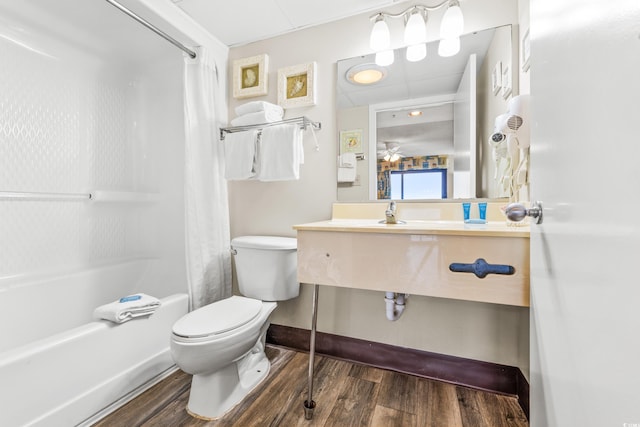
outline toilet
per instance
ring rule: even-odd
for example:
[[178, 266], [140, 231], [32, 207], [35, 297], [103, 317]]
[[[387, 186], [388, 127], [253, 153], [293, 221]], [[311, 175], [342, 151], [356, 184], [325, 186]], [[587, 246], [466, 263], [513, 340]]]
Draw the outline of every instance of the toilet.
[[235, 296], [215, 302], [186, 314], [173, 325], [170, 346], [173, 359], [177, 366], [193, 376], [187, 410], [193, 416], [204, 419], [214, 419], [223, 415], [238, 403], [268, 375], [270, 363], [265, 354], [265, 341], [269, 315], [277, 306], [276, 302], [298, 297], [300, 285], [297, 281], [297, 242], [295, 238], [268, 236], [245, 236], [235, 238], [231, 241], [239, 290], [243, 296]]

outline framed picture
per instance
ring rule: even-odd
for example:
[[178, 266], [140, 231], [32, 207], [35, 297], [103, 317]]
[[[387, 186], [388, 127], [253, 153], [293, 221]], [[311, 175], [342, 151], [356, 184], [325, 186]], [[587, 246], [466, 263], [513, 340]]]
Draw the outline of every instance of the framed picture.
[[503, 68], [502, 75], [502, 95], [504, 99], [507, 99], [508, 97], [512, 92], [512, 84], [511, 71], [509, 66], [506, 64]]
[[530, 67], [530, 39], [529, 30], [528, 28], [525, 34], [522, 39], [521, 46], [521, 55], [522, 71], [528, 71]]
[[362, 129], [355, 129], [357, 130], [340, 131], [340, 154], [349, 153], [363, 153], [362, 144]]
[[492, 90], [494, 95], [497, 95], [501, 88], [502, 84], [502, 65], [501, 61], [499, 61], [495, 64], [494, 69], [492, 75]]
[[309, 63], [278, 69], [278, 104], [284, 108], [291, 108], [311, 106], [316, 104], [316, 93], [315, 82], [316, 62]]
[[268, 91], [268, 55], [264, 54], [240, 59], [233, 61], [233, 97], [239, 99], [266, 95]]

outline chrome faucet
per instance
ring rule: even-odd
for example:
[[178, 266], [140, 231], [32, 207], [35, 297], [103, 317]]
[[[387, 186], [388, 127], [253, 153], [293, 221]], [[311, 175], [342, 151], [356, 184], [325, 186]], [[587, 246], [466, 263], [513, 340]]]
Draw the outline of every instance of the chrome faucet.
[[386, 219], [386, 223], [389, 224], [395, 224], [397, 223], [396, 214], [396, 205], [395, 201], [391, 201], [388, 206], [388, 207], [385, 212]]

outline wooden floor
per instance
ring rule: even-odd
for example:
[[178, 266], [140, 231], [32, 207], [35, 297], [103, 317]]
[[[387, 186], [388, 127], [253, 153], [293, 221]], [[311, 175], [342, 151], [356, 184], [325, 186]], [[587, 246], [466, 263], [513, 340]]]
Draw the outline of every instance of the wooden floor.
[[94, 425], [98, 427], [170, 426], [175, 427], [251, 426], [312, 427], [320, 426], [425, 427], [508, 427], [529, 426], [526, 418], [515, 398], [475, 390], [324, 357], [316, 357], [314, 399], [317, 404], [312, 421], [305, 420], [302, 406], [306, 396], [308, 354], [276, 347], [268, 346], [266, 351], [272, 365], [268, 378], [238, 405], [223, 417], [214, 421], [199, 420], [188, 415], [185, 409], [188, 398], [191, 377], [179, 371], [169, 377]]

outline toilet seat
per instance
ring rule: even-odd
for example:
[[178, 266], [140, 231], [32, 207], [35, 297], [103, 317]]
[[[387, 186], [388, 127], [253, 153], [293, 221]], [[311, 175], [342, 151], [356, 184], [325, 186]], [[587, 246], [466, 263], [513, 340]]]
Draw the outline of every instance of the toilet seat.
[[239, 328], [248, 323], [258, 316], [263, 306], [263, 302], [256, 299], [237, 296], [233, 296], [197, 309], [184, 316], [173, 325], [172, 333], [176, 336], [185, 339], [195, 339], [200, 340], [207, 337], [216, 337]]

